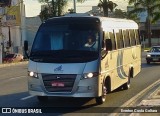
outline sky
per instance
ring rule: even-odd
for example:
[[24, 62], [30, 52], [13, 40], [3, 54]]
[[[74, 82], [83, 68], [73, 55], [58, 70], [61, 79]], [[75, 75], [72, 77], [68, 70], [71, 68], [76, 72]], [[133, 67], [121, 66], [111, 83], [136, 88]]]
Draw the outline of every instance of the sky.
[[[41, 7], [41, 4], [37, 1], [39, 0], [24, 0], [25, 7], [26, 13], [26, 17], [33, 17], [39, 15]], [[92, 6], [97, 6], [99, 2], [99, 0], [86, 0], [86, 2], [85, 2], [81, 4], [82, 3], [78, 3], [76, 4], [77, 8], [76, 9], [78, 13], [83, 13], [88, 11], [91, 10]], [[115, 8], [119, 8], [123, 10], [126, 10], [126, 6], [128, 5], [127, 0], [111, 0], [117, 4], [119, 5]], [[72, 8], [73, 8], [73, 4], [72, 2], [67, 5], [67, 9]]]

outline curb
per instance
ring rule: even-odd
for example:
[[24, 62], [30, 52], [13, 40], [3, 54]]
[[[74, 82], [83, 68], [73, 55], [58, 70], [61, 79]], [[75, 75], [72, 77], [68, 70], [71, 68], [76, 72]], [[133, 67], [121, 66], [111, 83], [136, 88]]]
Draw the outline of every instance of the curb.
[[[142, 109], [146, 107], [146, 108], [149, 107], [149, 108], [152, 107], [159, 108], [160, 102], [160, 79], [158, 80], [140, 92], [129, 100], [122, 105], [121, 105], [119, 109], [116, 109], [114, 112], [116, 113], [112, 113], [108, 115], [111, 116], [120, 116], [118, 115], [124, 116], [122, 115], [127, 116], [144, 116], [146, 115], [141, 115], [141, 112], [120, 112], [122, 107], [122, 109], [124, 108], [133, 109], [131, 108], [135, 109], [138, 108], [136, 109], [141, 109], [142, 107]], [[147, 93], [155, 87], [158, 86], [155, 90], [150, 93]], [[144, 96], [146, 95], [146, 96], [144, 99], [143, 96]], [[142, 100], [139, 99], [143, 98], [142, 99]], [[142, 113], [145, 114], [147, 113]], [[147, 95], [148, 94], [150, 95]], [[140, 103], [137, 103], [138, 102]]]
[[12, 63], [4, 64], [0, 64], [0, 68], [2, 68], [6, 67], [19, 65], [24, 64], [28, 64], [28, 61], [23, 61], [25, 62]]
[[[149, 91], [150, 90], [155, 87], [159, 85], [160, 83], [160, 79], [158, 80], [143, 90], [129, 100], [122, 105], [120, 106], [123, 107], [127, 107], [134, 106], [137, 105], [135, 106], [139, 105], [136, 103], [138, 99], [139, 99], [148, 93]], [[147, 98], [150, 96], [152, 96], [154, 92], [155, 94], [157, 89], [158, 92], [158, 90], [157, 88], [156, 90], [152, 92], [152, 94], [150, 94]], [[159, 87], [158, 86], [158, 88], [159, 88]]]
[[149, 95], [147, 99], [142, 100], [137, 106], [140, 107], [145, 107], [143, 106], [150, 107], [160, 107], [160, 85], [154, 92]]

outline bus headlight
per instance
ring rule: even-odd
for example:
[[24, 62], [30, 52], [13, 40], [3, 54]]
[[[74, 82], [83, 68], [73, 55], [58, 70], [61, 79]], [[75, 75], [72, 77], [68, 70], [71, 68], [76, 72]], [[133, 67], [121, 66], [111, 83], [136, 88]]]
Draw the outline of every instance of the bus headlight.
[[28, 75], [31, 77], [38, 78], [38, 74], [36, 72], [28, 71]]
[[147, 57], [151, 57], [151, 55], [149, 54], [147, 54]]
[[94, 77], [96, 77], [100, 74], [98, 72], [94, 72], [92, 73], [87, 73], [83, 74], [83, 78], [88, 79]]

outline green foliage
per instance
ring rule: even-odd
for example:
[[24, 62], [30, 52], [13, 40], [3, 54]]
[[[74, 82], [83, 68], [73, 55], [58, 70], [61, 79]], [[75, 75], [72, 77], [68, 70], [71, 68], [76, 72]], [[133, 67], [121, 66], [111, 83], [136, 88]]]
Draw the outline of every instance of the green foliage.
[[76, 1], [82, 3], [86, 1], [87, 0], [78, 0]]
[[107, 0], [100, 0], [100, 3], [99, 1], [98, 7], [103, 8], [104, 16], [106, 16], [107, 18], [108, 14], [108, 10], [111, 10], [109, 11], [113, 12], [113, 9], [118, 6], [117, 4], [111, 1]]
[[117, 18], [127, 18], [127, 13], [126, 12], [121, 10], [122, 9], [115, 9], [114, 13], [114, 17]]
[[51, 16], [48, 14], [48, 8], [45, 8], [44, 10], [40, 12], [40, 15], [39, 15], [42, 21], [49, 19], [47, 18]]
[[140, 22], [140, 20], [136, 13], [132, 13], [132, 14], [127, 13], [127, 19], [129, 19], [133, 20], [138, 23]]
[[60, 16], [63, 14], [63, 10], [67, 3], [67, 1], [65, 0], [55, 0], [57, 1], [53, 0], [38, 0], [39, 2], [45, 4], [46, 6], [40, 13], [40, 17], [42, 21], [49, 19], [48, 18]]
[[148, 15], [146, 19], [146, 26], [147, 38], [149, 38], [149, 46], [151, 46], [151, 22], [153, 23], [154, 21], [154, 23], [160, 19], [160, 0], [129, 0], [130, 5], [131, 4], [134, 4], [134, 8], [133, 10], [129, 12], [129, 14], [140, 13], [146, 11]]
[[140, 13], [146, 11], [147, 11], [148, 17], [150, 21], [155, 22], [160, 19], [160, 14], [159, 16], [160, 12], [160, 0], [129, 0], [130, 5], [131, 4], [134, 4], [134, 8], [133, 10], [129, 12], [129, 14]]

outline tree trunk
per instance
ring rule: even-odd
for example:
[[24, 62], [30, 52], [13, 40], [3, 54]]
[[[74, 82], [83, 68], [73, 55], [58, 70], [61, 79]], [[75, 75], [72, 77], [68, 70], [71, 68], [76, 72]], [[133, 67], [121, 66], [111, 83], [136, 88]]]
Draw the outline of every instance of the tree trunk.
[[151, 27], [150, 14], [150, 10], [149, 9], [151, 8], [148, 8], [147, 12], [148, 10], [148, 16], [146, 20], [147, 24], [147, 33], [148, 43], [148, 47], [151, 47], [152, 43], [151, 45]]
[[148, 44], [150, 48], [152, 44], [151, 41], [151, 24], [149, 18], [148, 20], [148, 30], [147, 28], [148, 32], [147, 30], [148, 35], [147, 33], [148, 37]]
[[106, 8], [103, 7], [104, 17], [108, 17], [108, 8], [104, 7]]

